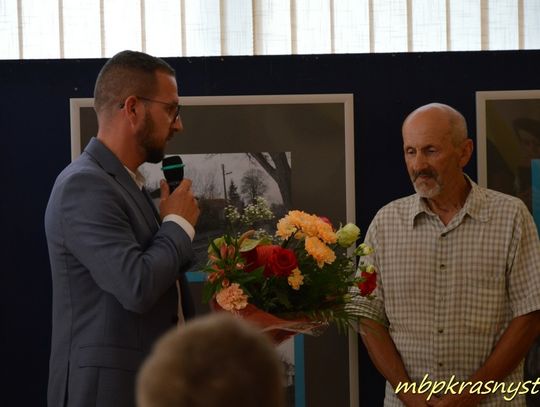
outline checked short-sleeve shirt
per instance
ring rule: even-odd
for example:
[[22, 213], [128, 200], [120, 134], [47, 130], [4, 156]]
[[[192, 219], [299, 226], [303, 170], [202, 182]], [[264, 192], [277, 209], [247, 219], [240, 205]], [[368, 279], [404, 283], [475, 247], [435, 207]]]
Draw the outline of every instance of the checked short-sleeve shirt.
[[[446, 227], [417, 194], [397, 200], [384, 207], [377, 213], [366, 235], [366, 243], [376, 249], [370, 260], [379, 270], [379, 284], [374, 301], [364, 300], [365, 316], [387, 322], [390, 334], [402, 358], [411, 379], [419, 383], [426, 373], [431, 380], [449, 380], [453, 374], [456, 380], [464, 381], [484, 363], [511, 320], [516, 317], [540, 309], [540, 246], [535, 226], [527, 207], [517, 198], [480, 187], [470, 181], [472, 188], [464, 206]], [[484, 399], [483, 406], [508, 406], [499, 393]], [[385, 406], [402, 406], [387, 382]], [[521, 364], [505, 381], [518, 383], [523, 380]], [[510, 405], [524, 405], [524, 396], [518, 396]]]

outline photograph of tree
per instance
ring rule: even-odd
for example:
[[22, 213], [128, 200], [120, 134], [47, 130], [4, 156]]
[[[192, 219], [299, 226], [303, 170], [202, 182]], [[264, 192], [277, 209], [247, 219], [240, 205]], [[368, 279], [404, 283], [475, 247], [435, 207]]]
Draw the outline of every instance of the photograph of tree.
[[[200, 270], [206, 262], [208, 245], [211, 240], [224, 234], [225, 228], [224, 210], [226, 206], [233, 206], [240, 210], [254, 201], [258, 197], [264, 197], [276, 217], [267, 226], [271, 231], [275, 226], [275, 222], [291, 208], [291, 152], [247, 152], [245, 153], [211, 154], [186, 154], [181, 156], [184, 166], [184, 177], [193, 180], [193, 189], [202, 211], [197, 226], [197, 232], [193, 243], [198, 262], [192, 267], [192, 273]], [[287, 406], [295, 406], [295, 339], [291, 338], [277, 347], [284, 366], [287, 401]], [[139, 169], [145, 179], [145, 188], [150, 192], [155, 204], [159, 205], [160, 188], [159, 183], [163, 176], [161, 163], [155, 164], [145, 163]]]
[[[197, 310], [201, 314], [209, 311], [208, 305], [202, 303], [203, 273], [195, 272], [205, 263], [209, 240], [223, 232], [225, 205], [232, 205], [240, 208], [251, 203], [254, 197], [263, 195], [276, 216], [275, 222], [267, 226], [275, 229], [275, 223], [288, 209], [297, 209], [327, 217], [335, 224], [355, 221], [353, 94], [292, 94], [287, 95], [180, 96], [183, 131], [174, 135], [167, 145], [165, 155], [180, 155], [185, 165], [184, 176], [193, 180], [193, 188], [202, 210], [196, 229], [195, 247], [199, 262], [188, 275]], [[280, 349], [286, 369], [288, 406], [303, 407], [307, 405], [357, 405], [358, 368], [356, 355], [357, 339], [341, 335], [329, 328], [324, 334], [316, 338], [301, 334], [282, 344]], [[76, 158], [84, 149], [89, 140], [97, 134], [97, 121], [91, 97], [70, 99], [72, 160]], [[152, 165], [144, 164], [140, 168], [147, 181], [147, 189], [155, 192], [163, 175], [160, 164]], [[331, 358], [325, 351], [333, 348]]]
[[[240, 210], [254, 202], [256, 197], [262, 197], [267, 201], [276, 218], [267, 226], [271, 228], [291, 207], [291, 154], [287, 152], [248, 152], [244, 153], [210, 154], [186, 154], [181, 156], [184, 166], [184, 177], [192, 180], [193, 190], [198, 200], [201, 213], [197, 226], [197, 232], [193, 243], [198, 262], [189, 271], [198, 271], [202, 269], [207, 259], [207, 249], [210, 241], [225, 233], [225, 225], [224, 210], [226, 206], [233, 206]], [[139, 169], [146, 181], [145, 185], [158, 207], [160, 194], [159, 183], [163, 176], [160, 163], [156, 164], [145, 163]]]

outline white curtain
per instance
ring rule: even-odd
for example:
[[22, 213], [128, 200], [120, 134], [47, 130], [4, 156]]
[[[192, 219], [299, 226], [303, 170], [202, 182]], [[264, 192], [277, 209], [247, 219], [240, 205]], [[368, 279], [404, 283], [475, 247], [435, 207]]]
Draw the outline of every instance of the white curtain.
[[0, 59], [71, 58], [90, 58], [109, 57], [123, 49], [140, 50], [158, 56], [197, 56], [397, 52], [430, 51], [540, 49], [540, 0], [0, 0]]

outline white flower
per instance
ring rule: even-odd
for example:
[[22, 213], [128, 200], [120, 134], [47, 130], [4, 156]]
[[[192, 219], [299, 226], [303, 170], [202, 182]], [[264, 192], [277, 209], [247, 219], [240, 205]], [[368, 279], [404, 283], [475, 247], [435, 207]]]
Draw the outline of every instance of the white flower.
[[241, 216], [236, 207], [230, 205], [226, 207], [225, 206], [224, 213], [225, 211], [225, 216], [230, 223], [233, 223], [239, 220]]
[[355, 250], [355, 255], [360, 256], [366, 256], [372, 254], [374, 251], [374, 249], [364, 243], [361, 243]]
[[241, 218], [241, 222], [246, 225], [252, 225], [253, 223], [267, 220], [271, 220], [274, 216], [268, 205], [267, 201], [261, 197], [257, 197], [254, 202], [246, 207]]
[[360, 233], [360, 229], [356, 225], [352, 223], [348, 223], [342, 227], [336, 232], [338, 243], [341, 246], [346, 248], [354, 244], [359, 237]]

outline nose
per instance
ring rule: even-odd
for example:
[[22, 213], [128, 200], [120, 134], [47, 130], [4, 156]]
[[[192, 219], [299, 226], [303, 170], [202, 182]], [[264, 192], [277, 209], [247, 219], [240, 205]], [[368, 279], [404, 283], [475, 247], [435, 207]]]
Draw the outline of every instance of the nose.
[[416, 170], [416, 171], [424, 169], [428, 167], [427, 160], [426, 160], [424, 155], [420, 153], [418, 153], [412, 158], [411, 163], [412, 168]]
[[180, 116], [179, 116], [173, 121], [172, 126], [173, 130], [176, 132], [182, 132], [183, 130], [184, 129], [182, 120]]
[[414, 156], [416, 157], [410, 159], [409, 164], [409, 172], [412, 174], [416, 173], [416, 174], [430, 170], [430, 166], [424, 155], [420, 154], [418, 154]]

